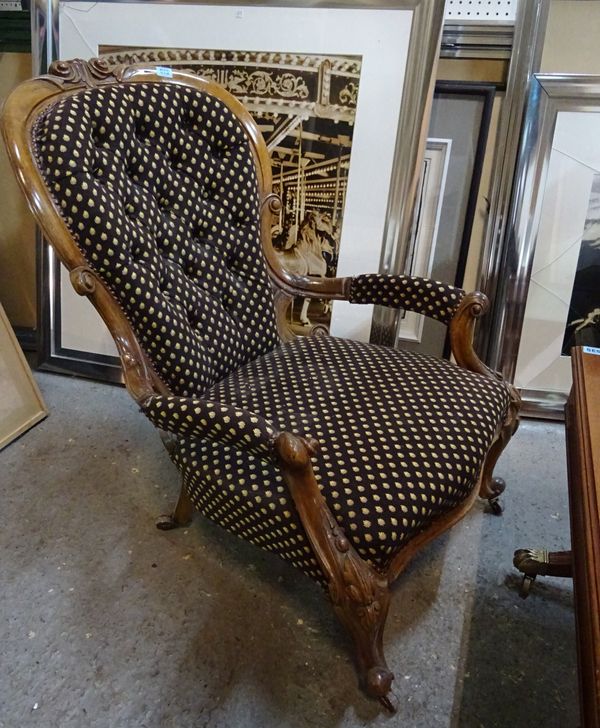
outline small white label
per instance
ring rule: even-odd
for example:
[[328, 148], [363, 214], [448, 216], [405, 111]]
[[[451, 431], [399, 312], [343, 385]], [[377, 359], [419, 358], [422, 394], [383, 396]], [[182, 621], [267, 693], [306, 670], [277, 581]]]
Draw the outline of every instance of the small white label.
[[583, 348], [583, 352], [589, 354], [596, 355], [600, 355], [600, 348], [596, 347], [584, 346]]
[[159, 76], [166, 78], [172, 78], [173, 76], [173, 71], [171, 68], [159, 66], [157, 67], [156, 68], [156, 74]]

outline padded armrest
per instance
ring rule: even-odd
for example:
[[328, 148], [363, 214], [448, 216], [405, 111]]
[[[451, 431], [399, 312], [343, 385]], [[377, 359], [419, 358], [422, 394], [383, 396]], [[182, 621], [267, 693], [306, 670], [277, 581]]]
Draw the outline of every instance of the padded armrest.
[[380, 274], [366, 274], [350, 278], [348, 299], [351, 303], [370, 304], [377, 304], [406, 310], [422, 314], [446, 324], [450, 322], [465, 295], [465, 291], [448, 284], [424, 278], [400, 275], [396, 276]]
[[205, 438], [243, 450], [264, 457], [269, 457], [272, 452], [274, 439], [280, 433], [273, 425], [257, 414], [219, 402], [168, 395], [152, 395], [140, 403], [141, 410], [155, 426], [179, 436]]

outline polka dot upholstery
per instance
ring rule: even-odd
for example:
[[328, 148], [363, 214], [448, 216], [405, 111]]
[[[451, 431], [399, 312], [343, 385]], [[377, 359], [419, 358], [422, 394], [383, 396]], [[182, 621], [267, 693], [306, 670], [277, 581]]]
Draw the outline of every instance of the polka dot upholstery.
[[[35, 156], [56, 205], [87, 262], [113, 293], [155, 370], [172, 394], [154, 395], [139, 404], [154, 425], [177, 435], [170, 453], [197, 508], [226, 529], [286, 559], [320, 582], [324, 580], [273, 454], [273, 440], [282, 430], [317, 439], [321, 447], [312, 460], [318, 484], [334, 515], [363, 558], [382, 571], [397, 552], [438, 517], [460, 504], [473, 491], [485, 456], [508, 408], [509, 394], [504, 383], [470, 373], [446, 361], [332, 337], [299, 338], [283, 344], [277, 334], [273, 301], [259, 236], [259, 194], [253, 156], [245, 131], [224, 103], [197, 89], [172, 83], [140, 82], [113, 84], [76, 92], [47, 107], [34, 125]], [[352, 278], [349, 300], [405, 307], [448, 322], [465, 294], [458, 289], [422, 279], [374, 275]]]
[[354, 277], [351, 282], [349, 300], [354, 303], [370, 303], [404, 309], [423, 314], [442, 322], [448, 324], [465, 294], [463, 290], [444, 283], [423, 278], [400, 275], [396, 276], [377, 274], [367, 274]]
[[155, 425], [161, 429], [184, 437], [203, 438], [236, 447], [257, 455], [269, 457], [272, 453], [273, 440], [278, 434], [277, 430], [261, 416], [243, 409], [233, 407], [226, 403], [171, 396], [152, 396], [141, 405], [141, 409]]
[[245, 133], [231, 111], [220, 101], [194, 88], [165, 83], [135, 83], [106, 86], [81, 92], [55, 103], [38, 119], [34, 131], [36, 156], [56, 204], [89, 264], [107, 284], [124, 310], [156, 371], [174, 393], [184, 396], [196, 395], [240, 365], [274, 348], [278, 343], [272, 297], [260, 244], [257, 182], [252, 155]]
[[[464, 370], [449, 362], [394, 349], [325, 336], [300, 337], [247, 364], [208, 390], [209, 399], [253, 412], [260, 412], [275, 428], [318, 439], [321, 449], [312, 462], [320, 487], [336, 518], [363, 557], [382, 570], [395, 553], [434, 519], [462, 502], [474, 488], [484, 457], [507, 410], [509, 398], [505, 384]], [[318, 581], [323, 579], [277, 464], [227, 445], [185, 436], [172, 454], [194, 503], [206, 516], [247, 540], [282, 556]]]

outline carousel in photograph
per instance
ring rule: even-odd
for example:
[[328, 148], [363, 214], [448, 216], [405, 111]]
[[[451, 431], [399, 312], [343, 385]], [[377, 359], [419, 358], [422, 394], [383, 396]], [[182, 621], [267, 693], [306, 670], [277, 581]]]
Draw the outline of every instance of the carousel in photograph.
[[[343, 219], [362, 58], [351, 56], [236, 51], [228, 50], [156, 49], [101, 47], [101, 52], [111, 64], [134, 62], [160, 62], [193, 72], [218, 83], [239, 99], [253, 115], [265, 139], [273, 164], [273, 190], [281, 197], [282, 209], [273, 231], [274, 246], [285, 267], [292, 273], [311, 276], [336, 276]], [[315, 324], [330, 325], [330, 303], [301, 297], [290, 308], [291, 325], [300, 332]]]

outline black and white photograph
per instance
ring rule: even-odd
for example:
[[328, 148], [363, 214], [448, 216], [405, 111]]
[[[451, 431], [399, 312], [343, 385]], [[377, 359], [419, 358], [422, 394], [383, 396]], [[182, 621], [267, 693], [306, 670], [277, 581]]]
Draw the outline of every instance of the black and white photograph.
[[[104, 47], [99, 50], [109, 63], [157, 61], [169, 64], [174, 63], [221, 85], [240, 100], [256, 119], [272, 157], [273, 191], [281, 197], [282, 209], [273, 231], [273, 243], [287, 270], [297, 275], [333, 277], [336, 273], [343, 220], [362, 59], [357, 56], [221, 50]], [[300, 334], [317, 324], [329, 327], [332, 305], [316, 299], [297, 298], [290, 307], [290, 325]]]
[[596, 173], [593, 178], [587, 214], [577, 264], [562, 350], [562, 355], [569, 355], [571, 347], [580, 345], [599, 347], [600, 343], [600, 174]]

